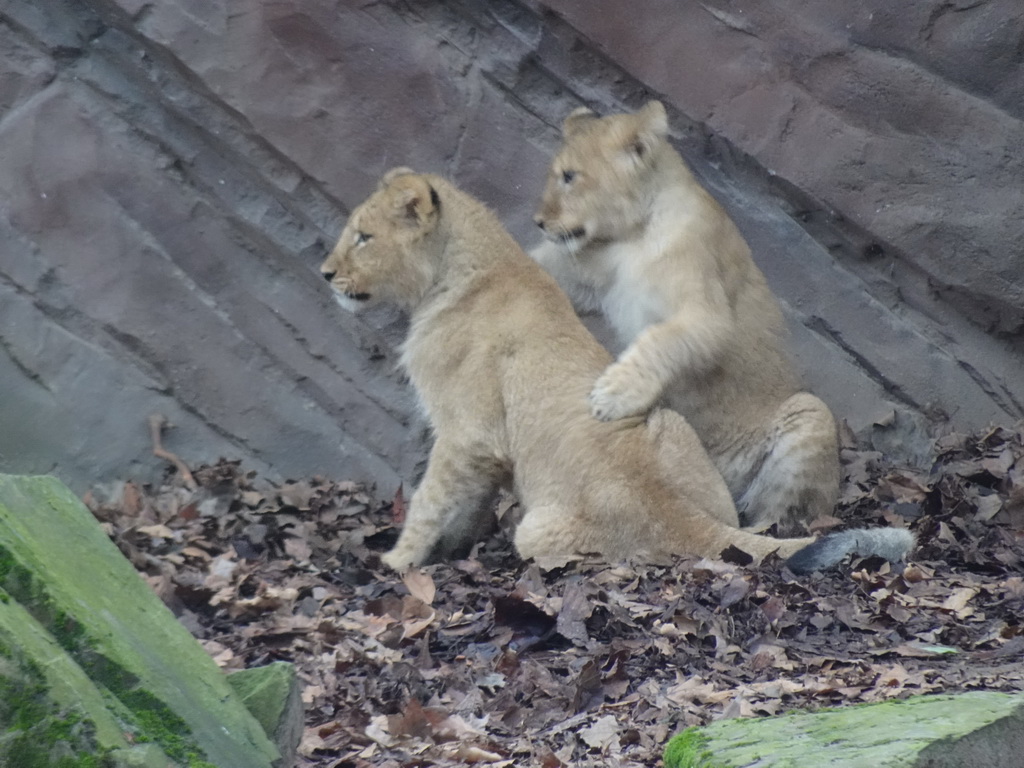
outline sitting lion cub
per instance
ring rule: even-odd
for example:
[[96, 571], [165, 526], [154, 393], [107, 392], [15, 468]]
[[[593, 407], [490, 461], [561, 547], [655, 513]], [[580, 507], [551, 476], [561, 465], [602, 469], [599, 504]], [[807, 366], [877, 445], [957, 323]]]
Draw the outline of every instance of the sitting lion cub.
[[[608, 558], [658, 557], [681, 552], [713, 557], [732, 544], [760, 559], [772, 551], [795, 556], [794, 566], [804, 570], [830, 565], [854, 549], [899, 559], [913, 542], [907, 531], [849, 532], [818, 540], [809, 539], [779, 540], [742, 531], [723, 521], [736, 520], [729, 492], [685, 421], [670, 410], [655, 411], [650, 417], [603, 422], [591, 418], [586, 397], [611, 358], [583, 326], [554, 280], [526, 256], [487, 208], [440, 177], [396, 169], [386, 174], [376, 192], [353, 212], [340, 240], [320, 269], [343, 307], [356, 311], [377, 301], [393, 302], [410, 313], [410, 327], [401, 358], [436, 436], [426, 472], [411, 500], [399, 540], [383, 561], [397, 570], [448, 555], [476, 538], [488, 514], [482, 504], [498, 484], [510, 481], [525, 510], [514, 543], [522, 557], [597, 552]], [[670, 443], [671, 474], [654, 442]]]
[[597, 380], [589, 397], [594, 417], [609, 421], [643, 414], [662, 399], [691, 423], [734, 496], [742, 525], [762, 529], [777, 521], [785, 530], [834, 508], [840, 480], [836, 426], [827, 405], [801, 388], [787, 355], [783, 317], [741, 234], [723, 209], [698, 182], [666, 138], [668, 127], [664, 106], [653, 100], [637, 113], [598, 118], [586, 108], [574, 111], [563, 124], [564, 143], [553, 161], [536, 221], [549, 238], [530, 255], [552, 273], [580, 311], [601, 310], [625, 349]]

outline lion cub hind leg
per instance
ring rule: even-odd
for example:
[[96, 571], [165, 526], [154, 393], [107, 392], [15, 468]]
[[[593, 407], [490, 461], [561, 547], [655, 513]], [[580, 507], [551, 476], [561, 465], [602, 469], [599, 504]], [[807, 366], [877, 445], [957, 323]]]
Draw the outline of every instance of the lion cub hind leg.
[[704, 449], [696, 433], [684, 418], [672, 410], [660, 408], [652, 412], [647, 422], [647, 435], [653, 442], [662, 476], [677, 493], [679, 499], [722, 523], [735, 528], [739, 526], [738, 514], [731, 495], [719, 471], [713, 464]]
[[838, 496], [840, 473], [837, 431], [834, 419], [828, 407], [818, 398], [803, 391], [792, 396], [776, 410], [763, 450], [759, 454], [760, 464], [737, 502], [741, 526], [762, 530], [775, 523], [779, 524], [780, 533], [784, 535], [799, 531], [803, 524], [821, 515], [832, 513]]
[[409, 505], [405, 522], [397, 543], [382, 559], [385, 564], [398, 571], [427, 563], [432, 556], [445, 555], [475, 539], [486, 526], [484, 505], [503, 475], [496, 462], [480, 458], [471, 452], [447, 442], [439, 438], [432, 449], [426, 472]]
[[585, 528], [572, 510], [559, 503], [532, 504], [527, 508], [515, 532], [514, 541], [516, 549], [524, 559], [589, 553], [601, 551], [602, 547], [596, 547], [584, 540]]

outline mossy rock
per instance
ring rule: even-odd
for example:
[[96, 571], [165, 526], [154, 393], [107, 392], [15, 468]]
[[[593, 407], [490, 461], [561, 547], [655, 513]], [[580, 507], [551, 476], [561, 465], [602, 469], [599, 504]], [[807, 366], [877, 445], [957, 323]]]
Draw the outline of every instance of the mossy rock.
[[[281, 763], [280, 754], [212, 660], [160, 600], [105, 535], [88, 510], [66, 487], [52, 477], [19, 477], [0, 475], [0, 658], [3, 684], [19, 704], [0, 709], [0, 756], [28, 740], [53, 743], [46, 766], [96, 768], [167, 763], [189, 768], [271, 768]], [[41, 722], [26, 729], [27, 709], [38, 705]], [[78, 753], [83, 761], [92, 747], [93, 762], [70, 762]], [[0, 759], [0, 764], [34, 766], [30, 763]], [[160, 751], [132, 746], [155, 743]]]
[[304, 708], [301, 696], [301, 689], [294, 665], [279, 661], [260, 667], [236, 671], [228, 676], [228, 680], [245, 705], [278, 747], [282, 755], [286, 757], [295, 754], [304, 731]]
[[[91, 768], [117, 764], [127, 761], [131, 751], [125, 736], [125, 720], [111, 712], [116, 707], [57, 643], [38, 621], [4, 591], [0, 589], [0, 725], [0, 764], [30, 768]], [[158, 746], [154, 760], [162, 759], [162, 767], [171, 762]]]
[[771, 718], [725, 720], [687, 730], [674, 737], [665, 748], [665, 768], [962, 768], [969, 765], [990, 768], [1019, 768], [1024, 762], [1024, 696], [987, 692], [971, 692], [960, 694], [919, 697], [816, 712], [797, 712]]

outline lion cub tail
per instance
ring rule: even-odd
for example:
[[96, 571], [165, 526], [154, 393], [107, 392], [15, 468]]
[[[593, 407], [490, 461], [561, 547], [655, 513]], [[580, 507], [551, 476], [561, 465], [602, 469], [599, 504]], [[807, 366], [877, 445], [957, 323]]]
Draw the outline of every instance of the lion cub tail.
[[916, 543], [914, 535], [910, 531], [899, 528], [878, 528], [876, 529], [853, 529], [825, 535], [792, 554], [786, 561], [786, 566], [795, 573], [803, 574], [833, 566], [849, 555], [882, 557], [893, 562], [903, 560]]

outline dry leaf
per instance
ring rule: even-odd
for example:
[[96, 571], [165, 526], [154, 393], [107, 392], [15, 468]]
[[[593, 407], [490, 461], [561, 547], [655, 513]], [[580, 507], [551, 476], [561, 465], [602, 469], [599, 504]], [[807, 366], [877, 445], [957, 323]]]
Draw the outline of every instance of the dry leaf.
[[[305, 479], [309, 512], [300, 514], [274, 489], [230, 461], [196, 469], [197, 494], [185, 494], [175, 478], [165, 486], [139, 486], [136, 517], [122, 509], [123, 486], [93, 496], [94, 511], [122, 551], [223, 668], [254, 666], [282, 657], [298, 666], [309, 728], [301, 748], [309, 763], [384, 768], [439, 764], [656, 766], [665, 740], [677, 729], [727, 716], [766, 715], [795, 709], [846, 705], [939, 690], [984, 689], [1024, 692], [1024, 634], [1019, 615], [1024, 589], [1024, 537], [1015, 526], [1024, 519], [1024, 468], [1007, 460], [1024, 454], [1024, 432], [1004, 429], [944, 442], [928, 476], [895, 467], [881, 453], [846, 448], [842, 457], [853, 482], [844, 485], [836, 515], [847, 526], [909, 525], [919, 538], [914, 563], [900, 572], [867, 560], [855, 574], [847, 565], [795, 580], [772, 561], [748, 567], [685, 556], [661, 563], [628, 562], [608, 565], [593, 558], [567, 558], [550, 571], [519, 561], [505, 526], [484, 538], [468, 559], [410, 574], [406, 582], [381, 568], [379, 556], [393, 541], [392, 501], [375, 501], [354, 484]], [[250, 533], [266, 545], [242, 560], [233, 547], [251, 545]]]
[[953, 611], [959, 614], [964, 611], [969, 601], [979, 592], [979, 588], [967, 587], [963, 587], [954, 590], [942, 603], [942, 609]]
[[142, 526], [137, 529], [140, 533], [157, 538], [171, 539], [175, 536], [174, 531], [165, 525], [159, 524]]
[[616, 718], [610, 714], [601, 717], [590, 726], [579, 731], [580, 738], [592, 748], [605, 751], [614, 746], [619, 747], [618, 736], [619, 728]]
[[426, 571], [416, 568], [412, 568], [402, 576], [402, 580], [412, 596], [417, 598], [427, 605], [432, 605], [436, 594], [436, 587], [432, 577]]

